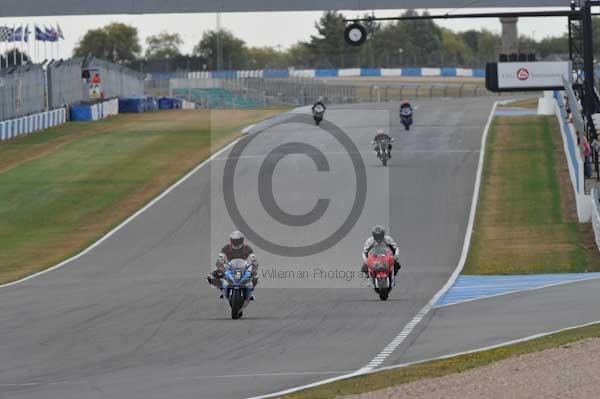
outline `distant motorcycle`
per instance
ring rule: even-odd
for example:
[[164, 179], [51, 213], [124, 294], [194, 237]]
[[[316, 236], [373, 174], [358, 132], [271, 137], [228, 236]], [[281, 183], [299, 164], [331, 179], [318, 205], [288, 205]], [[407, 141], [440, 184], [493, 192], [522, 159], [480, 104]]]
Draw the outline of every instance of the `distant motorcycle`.
[[413, 117], [412, 119], [413, 112], [411, 109], [406, 107], [401, 109], [400, 114], [401, 123], [405, 126], [405, 130], [409, 130], [413, 122]]
[[325, 111], [325, 108], [320, 104], [318, 104], [313, 108], [312, 112], [314, 121], [317, 126], [320, 124], [323, 119]]
[[243, 259], [234, 259], [229, 261], [223, 273], [222, 286], [224, 297], [227, 298], [231, 308], [231, 315], [232, 319], [237, 319], [241, 318], [243, 314], [243, 310], [248, 304], [254, 288], [253, 283], [252, 267], [251, 263]]
[[377, 153], [378, 158], [381, 160], [383, 166], [387, 166], [389, 160], [391, 156], [389, 148], [390, 142], [394, 142], [393, 138], [389, 140], [385, 139], [379, 140], [377, 142], [373, 141], [372, 144], [375, 144], [375, 149]]
[[392, 251], [386, 246], [381, 246], [379, 245], [374, 247], [368, 252], [367, 263], [368, 277], [375, 291], [379, 296], [381, 300], [387, 300], [390, 293], [394, 285], [394, 257]]

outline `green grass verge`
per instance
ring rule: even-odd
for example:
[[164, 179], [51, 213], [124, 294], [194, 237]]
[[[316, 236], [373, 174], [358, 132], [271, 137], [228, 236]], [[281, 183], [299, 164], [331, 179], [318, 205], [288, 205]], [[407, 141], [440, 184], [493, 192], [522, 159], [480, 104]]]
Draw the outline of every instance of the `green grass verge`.
[[540, 95], [535, 97], [536, 98], [531, 98], [519, 100], [512, 101], [506, 104], [502, 105], [499, 106], [502, 107], [516, 107], [532, 109], [537, 109], [539, 97], [543, 95], [543, 93], [540, 93]]
[[554, 117], [548, 116], [516, 117], [495, 117], [488, 137], [479, 204], [473, 238], [464, 274], [524, 274], [596, 271], [600, 270], [600, 263], [597, 250], [588, 244], [591, 236], [588, 226], [579, 224], [576, 217], [573, 194], [568, 178], [568, 171], [563, 151], [559, 128]]
[[459, 373], [474, 368], [484, 366], [497, 361], [520, 355], [552, 348], [591, 337], [600, 337], [600, 323], [589, 326], [569, 330], [532, 340], [495, 349], [438, 360], [401, 368], [383, 371], [372, 374], [332, 383], [283, 396], [287, 399], [323, 399], [370, 392], [396, 385], [408, 383], [422, 379], [440, 377], [454, 373]]
[[197, 111], [161, 112], [143, 115], [122, 115], [102, 121], [86, 123], [70, 123], [64, 126], [10, 141], [0, 145], [0, 283], [13, 281], [48, 267], [78, 252], [100, 237], [146, 203], [213, 152], [238, 136], [241, 127], [278, 112], [271, 110], [226, 111]]

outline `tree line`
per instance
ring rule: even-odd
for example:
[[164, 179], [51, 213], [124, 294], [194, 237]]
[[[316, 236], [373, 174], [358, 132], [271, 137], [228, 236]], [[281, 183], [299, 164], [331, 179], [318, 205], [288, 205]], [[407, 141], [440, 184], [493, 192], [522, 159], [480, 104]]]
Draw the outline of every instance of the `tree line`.
[[[179, 70], [215, 70], [219, 68], [226, 70], [284, 68], [350, 68], [354, 67], [455, 66], [482, 67], [487, 62], [496, 60], [498, 48], [501, 44], [501, 36], [485, 29], [456, 32], [439, 26], [432, 20], [393, 21], [384, 23], [369, 20], [366, 25], [370, 37], [363, 46], [353, 47], [346, 44], [343, 38], [343, 32], [346, 25], [343, 14], [333, 11], [327, 11], [315, 23], [316, 33], [307, 40], [299, 42], [287, 49], [248, 46], [245, 42], [226, 29], [205, 31], [191, 54], [182, 54], [180, 48], [183, 42], [179, 34], [164, 32], [147, 38], [145, 52], [143, 53], [137, 28], [121, 23], [112, 23], [102, 28], [89, 30], [74, 49], [74, 56], [81, 57], [90, 55], [150, 72], [156, 68], [165, 72]], [[568, 39], [566, 35], [536, 41], [528, 37], [520, 37], [521, 45], [536, 53], [539, 60], [550, 57], [566, 59], [568, 55]], [[594, 29], [596, 39], [595, 43], [600, 44], [600, 29]], [[406, 16], [418, 14], [409, 10], [402, 14]]]

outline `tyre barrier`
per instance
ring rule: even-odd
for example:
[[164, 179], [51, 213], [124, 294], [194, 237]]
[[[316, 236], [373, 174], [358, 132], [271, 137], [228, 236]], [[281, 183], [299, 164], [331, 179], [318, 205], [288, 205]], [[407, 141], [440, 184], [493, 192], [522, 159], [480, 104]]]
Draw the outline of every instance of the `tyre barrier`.
[[182, 100], [175, 98], [163, 97], [158, 100], [158, 106], [160, 110], [181, 109], [182, 107]]
[[181, 109], [195, 109], [196, 107], [195, 103], [188, 101], [184, 99], [169, 97], [163, 97], [158, 100], [158, 106], [160, 110]]
[[[121, 112], [147, 112], [159, 110], [159, 100], [153, 97], [113, 99], [94, 104], [75, 104], [70, 106], [69, 113], [69, 120], [74, 121], [94, 121], [103, 119]], [[59, 109], [26, 116], [0, 122], [0, 141], [8, 140], [16, 137], [43, 130], [66, 123], [67, 121], [67, 108], [59, 108]], [[171, 98], [167, 98], [167, 102], [163, 101], [163, 106], [169, 106], [172, 108], [161, 108], [164, 109], [196, 109], [195, 104], [189, 101]], [[122, 107], [125, 107], [125, 111], [121, 111]]]
[[46, 129], [66, 123], [66, 108], [61, 108], [54, 110], [35, 114], [0, 122], [0, 142]]
[[138, 113], [158, 111], [159, 107], [158, 99], [156, 97], [145, 96], [141, 97], [133, 97], [119, 98], [119, 113]]
[[70, 107], [70, 121], [93, 121], [100, 120], [119, 113], [119, 102], [116, 98], [99, 103], [93, 104], [75, 104]]

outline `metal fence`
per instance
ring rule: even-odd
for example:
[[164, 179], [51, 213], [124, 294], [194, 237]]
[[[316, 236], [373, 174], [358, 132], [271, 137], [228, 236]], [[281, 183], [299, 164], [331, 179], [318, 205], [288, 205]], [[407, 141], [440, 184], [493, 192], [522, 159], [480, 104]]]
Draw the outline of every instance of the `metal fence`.
[[44, 66], [31, 64], [0, 70], [0, 121], [17, 118], [58, 108], [83, 101], [90, 100], [90, 87], [83, 78], [82, 73], [84, 69], [97, 71], [101, 77], [101, 89], [105, 98], [136, 96], [142, 96], [144, 92], [144, 75], [122, 66], [92, 58], [90, 59], [76, 59], [52, 61]]
[[45, 101], [45, 72], [40, 66], [34, 65], [28, 65], [28, 66], [12, 68], [7, 70], [0, 71], [0, 121], [44, 111], [46, 106]]
[[326, 98], [329, 103], [335, 103], [339, 104], [344, 103], [358, 102], [359, 98], [357, 87], [349, 84], [330, 85], [323, 81], [315, 79], [303, 78], [290, 78], [276, 79], [254, 78], [244, 78], [240, 79], [223, 79], [223, 87], [237, 93], [249, 93], [260, 94], [272, 99], [273, 102], [282, 104], [303, 105], [312, 104], [320, 97]]
[[51, 109], [82, 101], [88, 98], [88, 93], [82, 81], [82, 59], [72, 59], [65, 61], [52, 62], [47, 66], [48, 86], [48, 107]]
[[[236, 107], [241, 101], [220, 101], [223, 96], [245, 99], [256, 106], [267, 105], [293, 105], [300, 106], [314, 103], [321, 96], [329, 103], [336, 104], [367, 102], [400, 102], [405, 96], [412, 99], [442, 97], [452, 98], [495, 95], [476, 83], [415, 82], [369, 81], [338, 79], [322, 79], [297, 77], [275, 78], [248, 77], [242, 78], [202, 78], [194, 79], [171, 79], [169, 94], [194, 101], [202, 107], [209, 108], [223, 107], [227, 108]], [[212, 101], [213, 96], [216, 100]]]
[[98, 72], [102, 79], [102, 90], [105, 98], [119, 97], [140, 96], [144, 94], [144, 75], [140, 73], [123, 66], [98, 59], [94, 58], [84, 60], [83, 69], [94, 70]]

